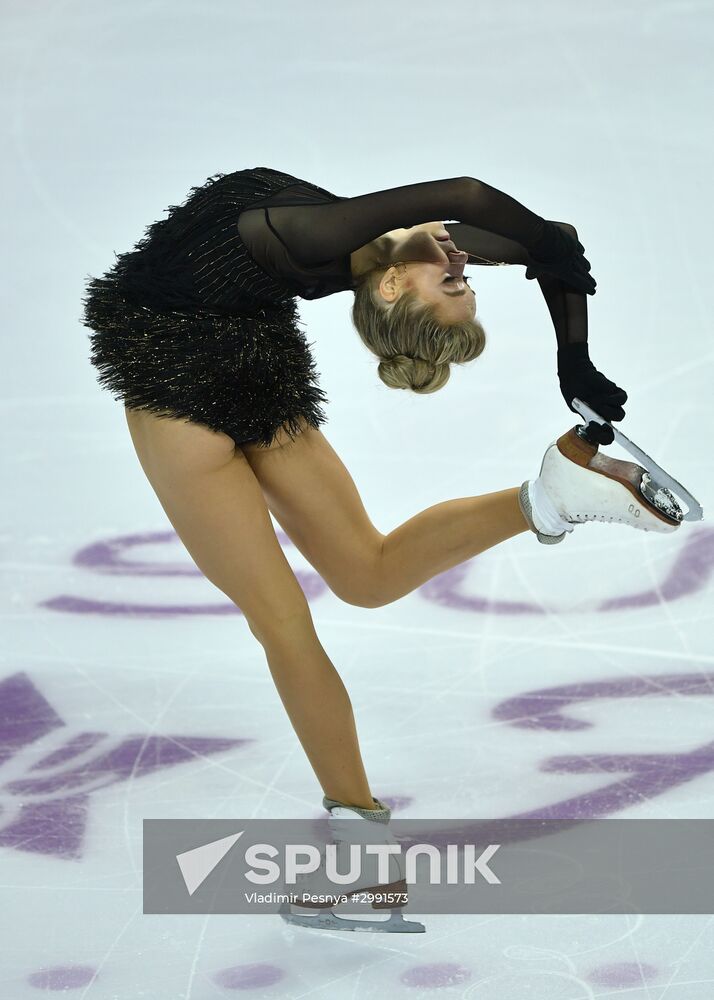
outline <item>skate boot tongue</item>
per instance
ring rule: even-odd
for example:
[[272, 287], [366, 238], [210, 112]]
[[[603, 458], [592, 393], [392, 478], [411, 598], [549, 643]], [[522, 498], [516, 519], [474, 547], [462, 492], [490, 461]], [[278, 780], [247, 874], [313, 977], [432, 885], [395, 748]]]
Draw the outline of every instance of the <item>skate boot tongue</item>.
[[328, 825], [333, 841], [338, 844], [344, 843], [356, 845], [389, 844], [398, 842], [392, 833], [389, 824], [370, 821], [356, 815], [348, 810], [344, 810], [345, 815], [336, 815], [344, 811], [335, 808], [328, 820]]

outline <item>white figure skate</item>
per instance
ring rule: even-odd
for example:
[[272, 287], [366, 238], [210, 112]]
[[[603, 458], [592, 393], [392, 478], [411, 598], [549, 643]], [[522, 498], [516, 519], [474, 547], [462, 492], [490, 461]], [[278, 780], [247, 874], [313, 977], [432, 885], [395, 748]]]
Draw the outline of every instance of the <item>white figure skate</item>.
[[[362, 851], [361, 878], [345, 886], [338, 886], [327, 877], [324, 853], [320, 868], [310, 874], [299, 876], [293, 891], [298, 898], [299, 902], [282, 904], [279, 913], [286, 922], [316, 929], [402, 933], [418, 933], [426, 931], [424, 925], [418, 922], [405, 920], [401, 911], [408, 901], [403, 857], [399, 854], [389, 855], [388, 881], [380, 883], [378, 879], [378, 857]], [[348, 806], [334, 806], [329, 811], [328, 825], [336, 851], [336, 869], [343, 874], [350, 870], [350, 846], [370, 844], [399, 844], [387, 824], [367, 819]], [[346, 901], [352, 901], [352, 897], [361, 894], [375, 895], [371, 903], [371, 909], [389, 911], [389, 919], [381, 920], [343, 917], [334, 913], [331, 908], [339, 904], [339, 895]]]
[[[519, 493], [519, 503], [524, 516], [541, 543], [550, 544], [561, 542], [566, 532], [550, 534], [537, 524], [531, 502], [538, 490], [543, 490], [562, 520], [571, 524], [593, 520], [625, 524], [642, 530], [668, 533], [676, 530], [683, 520], [700, 520], [703, 516], [702, 508], [691, 494], [618, 430], [576, 398], [572, 405], [588, 422], [594, 421], [611, 427], [616, 442], [640, 460], [643, 465], [618, 460], [598, 453], [598, 445], [588, 439], [586, 425], [578, 425], [564, 434], [549, 446], [544, 456], [538, 480], [524, 482]], [[687, 504], [688, 510], [684, 513], [677, 496]]]

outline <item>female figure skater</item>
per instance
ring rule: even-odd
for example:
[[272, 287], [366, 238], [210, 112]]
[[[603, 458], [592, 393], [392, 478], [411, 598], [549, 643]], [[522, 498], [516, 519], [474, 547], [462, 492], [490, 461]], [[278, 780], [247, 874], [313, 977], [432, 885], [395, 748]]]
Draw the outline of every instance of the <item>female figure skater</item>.
[[[559, 386], [568, 406], [576, 395], [607, 420], [622, 420], [627, 394], [595, 369], [588, 356], [586, 295], [596, 286], [574, 226], [545, 220], [503, 192], [469, 176], [426, 182], [345, 198], [282, 171], [259, 167], [213, 176], [159, 222], [101, 278], [90, 278], [83, 304], [98, 381], [123, 401], [130, 434], [143, 470], [186, 549], [204, 575], [239, 607], [265, 656], [282, 701], [324, 793], [323, 804], [335, 822], [348, 817], [382, 823], [388, 840], [389, 809], [372, 794], [362, 761], [350, 698], [314, 629], [309, 606], [277, 540], [269, 512], [337, 596], [350, 604], [374, 608], [398, 600], [436, 575], [530, 528], [544, 544], [561, 541], [578, 521], [596, 518], [658, 531], [675, 531], [678, 521], [617, 478], [589, 465], [598, 444], [565, 436], [548, 448], [539, 477], [491, 494], [445, 501], [423, 511], [385, 535], [373, 526], [350, 475], [320, 430], [326, 419], [313, 359], [299, 324], [295, 298], [315, 299], [348, 289], [354, 292], [352, 319], [363, 342], [379, 357], [378, 376], [389, 386], [427, 394], [444, 386], [451, 366], [477, 358], [485, 347], [485, 331], [476, 316], [476, 296], [463, 274], [464, 264], [522, 264], [541, 287], [556, 331]], [[592, 423], [601, 444], [612, 441], [612, 429]], [[390, 886], [405, 886], [397, 861]]]

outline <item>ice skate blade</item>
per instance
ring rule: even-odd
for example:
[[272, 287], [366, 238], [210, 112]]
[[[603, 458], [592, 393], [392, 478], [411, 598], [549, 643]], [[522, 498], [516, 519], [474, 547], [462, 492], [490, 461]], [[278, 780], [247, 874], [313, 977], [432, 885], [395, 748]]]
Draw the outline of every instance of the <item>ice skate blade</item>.
[[640, 492], [649, 506], [661, 512], [668, 518], [679, 523], [685, 518], [681, 507], [673, 493], [665, 486], [658, 483], [643, 469], [639, 488]]
[[315, 915], [310, 915], [293, 912], [289, 903], [283, 903], [279, 911], [281, 917], [287, 923], [316, 930], [334, 930], [356, 932], [398, 933], [420, 933], [425, 932], [425, 925], [415, 921], [407, 921], [398, 909], [391, 910], [388, 920], [358, 919], [338, 916], [331, 910], [320, 910], [314, 911]]
[[[638, 460], [652, 479], [653, 485], [643, 483], [642, 494], [649, 503], [665, 519], [672, 516], [666, 512], [673, 500], [676, 506], [676, 498], [683, 500], [689, 510], [681, 516], [681, 520], [698, 521], [703, 519], [703, 509], [694, 496], [675, 479], [661, 468], [652, 458], [623, 434], [614, 426], [599, 415], [586, 404], [576, 397], [572, 401], [573, 408], [588, 422], [593, 421], [610, 427], [614, 436], [614, 441], [622, 447]], [[660, 493], [661, 507], [650, 498], [651, 492]], [[673, 519], [679, 522], [679, 517]], [[668, 496], [665, 490], [670, 491]]]

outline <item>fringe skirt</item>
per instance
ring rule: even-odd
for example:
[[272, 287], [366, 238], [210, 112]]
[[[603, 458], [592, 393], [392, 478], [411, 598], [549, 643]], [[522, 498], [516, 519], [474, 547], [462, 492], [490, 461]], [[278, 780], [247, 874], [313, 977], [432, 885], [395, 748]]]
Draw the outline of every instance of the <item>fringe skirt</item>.
[[[250, 257], [237, 232], [237, 215], [242, 208], [299, 179], [267, 168], [254, 168], [209, 180], [203, 187], [194, 188], [185, 205], [169, 208], [170, 218], [151, 224], [144, 239], [131, 251], [118, 256], [114, 267], [102, 277], [89, 279], [81, 322], [90, 329], [90, 361], [97, 370], [99, 384], [128, 407], [152, 411], [159, 415], [185, 418], [229, 435], [238, 444], [252, 442], [268, 447], [281, 427], [292, 438], [301, 431], [303, 420], [317, 429], [328, 420], [322, 405], [329, 401], [320, 387], [315, 362], [302, 329], [294, 295], [281, 286]], [[224, 289], [221, 297], [205, 293], [207, 287]]]

